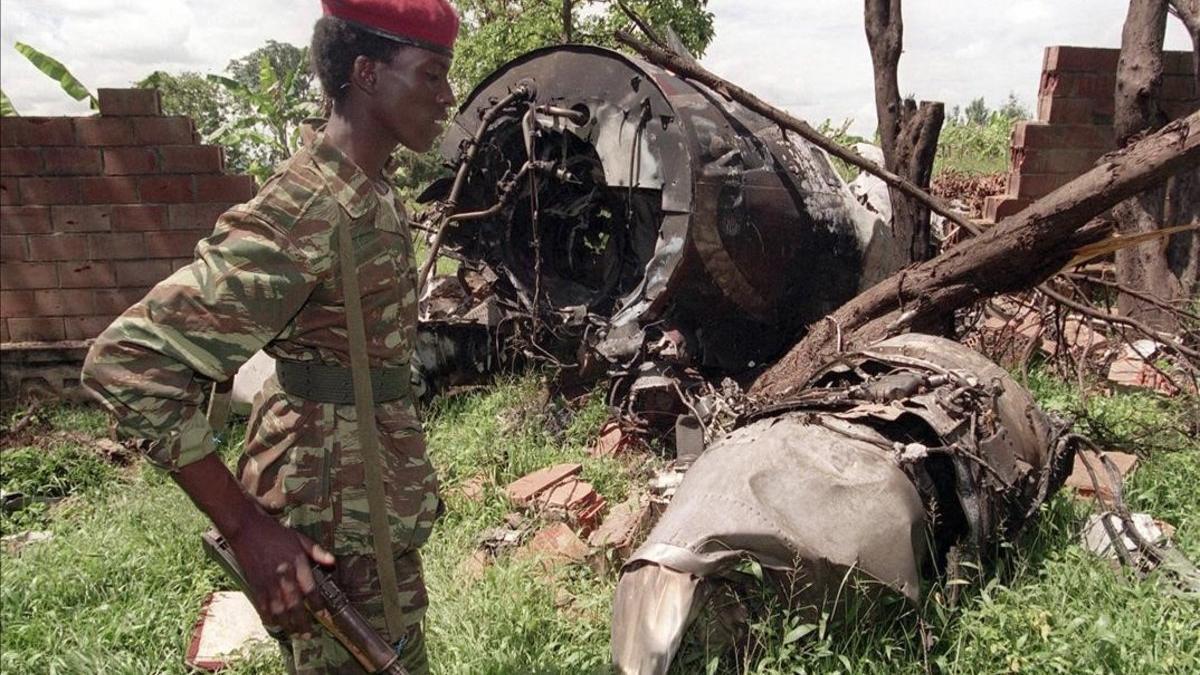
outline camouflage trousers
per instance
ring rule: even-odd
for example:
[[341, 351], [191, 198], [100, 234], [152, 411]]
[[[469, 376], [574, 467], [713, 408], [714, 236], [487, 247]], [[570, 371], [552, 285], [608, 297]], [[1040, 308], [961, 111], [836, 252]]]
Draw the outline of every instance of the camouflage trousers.
[[[402, 645], [402, 662], [413, 675], [428, 672], [421, 622], [428, 602], [418, 549], [428, 538], [439, 509], [437, 478], [426, 452], [423, 432], [414, 407], [408, 399], [383, 403], [376, 407], [377, 427], [397, 575], [405, 625], [400, 636], [387, 634], [371, 531], [355, 407], [309, 401], [282, 392], [272, 376], [255, 401], [239, 471], [243, 486], [284, 523], [315, 540], [338, 558], [332, 576], [356, 608], [391, 642]], [[357, 663], [328, 633], [318, 629], [311, 640], [292, 639], [284, 650], [291, 655], [290, 671], [303, 675], [323, 673], [364, 673]]]

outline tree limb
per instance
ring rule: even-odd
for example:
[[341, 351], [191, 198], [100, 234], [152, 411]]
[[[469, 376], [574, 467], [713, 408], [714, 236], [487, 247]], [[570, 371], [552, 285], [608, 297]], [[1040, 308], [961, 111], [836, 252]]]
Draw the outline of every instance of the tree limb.
[[1105, 157], [1089, 171], [972, 240], [962, 242], [937, 257], [884, 280], [836, 310], [827, 321], [817, 322], [800, 342], [754, 383], [750, 393], [767, 397], [783, 397], [807, 380], [814, 368], [836, 350], [833, 326], [838, 326], [841, 343], [850, 350], [917, 325], [935, 323], [968, 304], [992, 295], [1032, 287], [1058, 272], [1071, 258], [1078, 230], [1095, 217], [1116, 204], [1162, 182], [1175, 173], [1200, 167], [1200, 110]]
[[981, 230], [961, 214], [951, 209], [943, 202], [911, 182], [847, 149], [821, 134], [804, 121], [763, 101], [749, 92], [719, 77], [695, 63], [691, 63], [662, 48], [648, 44], [623, 31], [617, 31], [616, 39], [633, 49], [650, 62], [708, 87], [728, 99], [736, 102], [774, 122], [784, 129], [795, 133], [831, 155], [878, 177], [891, 187], [895, 188], [967, 231], [977, 235]]

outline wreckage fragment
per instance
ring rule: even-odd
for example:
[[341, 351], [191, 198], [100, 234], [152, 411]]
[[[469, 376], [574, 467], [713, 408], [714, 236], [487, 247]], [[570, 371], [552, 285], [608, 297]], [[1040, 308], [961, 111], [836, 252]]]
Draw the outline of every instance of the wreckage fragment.
[[622, 673], [664, 673], [711, 585], [749, 558], [799, 591], [790, 601], [818, 607], [830, 601], [847, 578], [859, 579], [918, 603], [922, 578], [943, 571], [949, 557], [987, 560], [1000, 542], [1011, 540], [1063, 482], [1075, 449], [1068, 436], [1036, 407], [1031, 396], [1001, 368], [955, 341], [913, 334], [892, 338], [863, 351], [842, 356], [820, 370], [795, 397], [757, 412], [705, 451], [689, 469], [674, 498], [644, 544], [630, 558], [616, 592], [612, 633], [614, 661]]
[[[601, 48], [573, 45], [532, 51], [501, 67], [467, 96], [441, 147], [447, 163], [468, 167], [445, 240], [456, 257], [497, 274], [496, 293], [510, 315], [531, 317], [553, 333], [556, 343], [587, 344], [610, 362], [626, 362], [657, 336], [673, 332], [686, 344], [677, 346], [700, 364], [738, 371], [774, 356], [807, 326], [895, 268], [867, 262], [869, 251], [893, 251], [881, 221], [856, 202], [823, 153], [803, 140], [784, 136], [777, 125], [703, 87], [643, 61]], [[447, 178], [426, 189], [423, 199], [450, 199], [451, 181]], [[482, 119], [490, 123], [477, 147], [474, 140]]]

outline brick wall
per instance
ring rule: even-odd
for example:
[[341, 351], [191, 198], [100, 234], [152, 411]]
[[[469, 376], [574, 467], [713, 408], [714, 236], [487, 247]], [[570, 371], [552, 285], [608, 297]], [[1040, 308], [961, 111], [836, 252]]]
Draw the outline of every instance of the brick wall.
[[252, 176], [225, 174], [222, 148], [200, 144], [190, 118], [163, 116], [158, 91], [143, 89], [99, 90], [100, 115], [89, 117], [0, 117], [0, 344], [90, 340], [163, 277], [190, 261], [196, 241], [210, 233], [217, 216], [231, 205], [250, 199], [256, 190]]
[[[1055, 46], [1046, 48], [1037, 104], [1037, 120], [1019, 122], [1014, 129], [1011, 148], [1011, 165], [1006, 194], [986, 198], [984, 210], [985, 219], [997, 221], [1017, 212], [1091, 168], [1098, 158], [1115, 147], [1112, 128], [1119, 49], [1109, 49]], [[1168, 52], [1163, 53], [1163, 76], [1160, 105], [1171, 118], [1178, 118], [1200, 108], [1200, 93], [1196, 92], [1191, 52]]]

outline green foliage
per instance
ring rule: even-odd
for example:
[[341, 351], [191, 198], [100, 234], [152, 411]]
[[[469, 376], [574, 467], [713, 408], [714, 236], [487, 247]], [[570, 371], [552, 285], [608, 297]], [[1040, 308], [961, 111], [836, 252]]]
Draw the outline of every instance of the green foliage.
[[[872, 141], [860, 136], [850, 133], [849, 129], [853, 123], [853, 118], [845, 118], [840, 125], [836, 125], [827, 117], [816, 129], [819, 133], [847, 149], [853, 149], [853, 146], [859, 143], [872, 143]], [[844, 181], [851, 181], [860, 174], [860, 169], [836, 157], [830, 156], [829, 158], [834, 168]]]
[[[163, 71], [156, 71], [135, 84], [138, 88], [157, 88], [161, 95], [164, 114], [188, 116], [195, 122], [197, 131], [204, 137], [209, 137], [222, 126], [233, 102], [222, 87], [210, 81], [205, 75], [190, 71], [174, 74]], [[238, 148], [226, 148], [231, 154], [237, 152]]]
[[63, 91], [77, 101], [88, 100], [90, 107], [94, 110], [98, 108], [98, 103], [95, 96], [59, 61], [29, 45], [21, 42], [16, 42], [13, 47], [33, 64], [42, 73], [58, 82]]
[[955, 106], [947, 116], [940, 136], [935, 163], [935, 173], [944, 170], [953, 170], [971, 174], [983, 174], [1001, 172], [1008, 170], [1012, 130], [1015, 122], [1029, 118], [1029, 113], [1014, 95], [1010, 94], [1007, 100], [999, 109], [990, 110], [982, 97], [972, 100], [962, 112]]
[[19, 116], [19, 115], [6, 93], [0, 88], [0, 117], [7, 116]]
[[[522, 53], [536, 48], [562, 43], [564, 36], [560, 0], [463, 0], [457, 4], [462, 20], [451, 77], [456, 92], [462, 97], [496, 68]], [[664, 33], [667, 26], [672, 27], [688, 50], [698, 57], [702, 55], [713, 37], [713, 14], [707, 10], [707, 0], [632, 0], [626, 4], [641, 16], [658, 32]], [[629, 28], [631, 24], [614, 2], [609, 2], [603, 12], [596, 12], [588, 3], [576, 2], [572, 6], [572, 37], [574, 42], [619, 48], [612, 33], [618, 28]]]
[[[957, 610], [945, 605], [946, 583], [932, 585], [920, 609], [858, 592], [853, 582], [843, 586], [844, 609], [788, 605], [752, 586], [750, 640], [731, 652], [705, 631], [690, 632], [673, 673], [925, 673], [926, 661], [939, 672], [1161, 673], [1200, 671], [1200, 647], [1193, 637], [1200, 613], [1194, 601], [1168, 596], [1161, 578], [1134, 583], [1079, 548], [1078, 532], [1087, 507], [1059, 495], [985, 583], [966, 584]], [[465, 395], [437, 401], [425, 418], [429, 443], [448, 507], [423, 555], [431, 601], [426, 623], [434, 673], [607, 673], [611, 598], [617, 572], [567, 566], [550, 578], [535, 565], [505, 556], [474, 578], [462, 569], [482, 531], [499, 526], [510, 508], [500, 488], [525, 472], [558, 461], [584, 463], [584, 476], [613, 504], [654, 470], [658, 459], [644, 458], [645, 464], [591, 457], [585, 452], [608, 413], [599, 392], [572, 414], [557, 400], [545, 401], [537, 376], [523, 376]], [[181, 657], [204, 594], [231, 586], [203, 557], [196, 539], [206, 525], [203, 517], [162, 473], [147, 469], [121, 481], [85, 472], [73, 480], [71, 508], [55, 507], [38, 526], [51, 529], [54, 539], [29, 546], [18, 556], [0, 553], [4, 574], [0, 594], [0, 620], [5, 628], [0, 672], [91, 672], [99, 662], [112, 672], [185, 673]], [[1131, 480], [1127, 494], [1133, 510], [1149, 512], [1175, 526], [1178, 546], [1195, 560], [1200, 551], [1200, 444], [1192, 437], [1169, 452], [1150, 453]], [[1123, 448], [1142, 453], [1168, 443], [1170, 436], [1145, 436], [1146, 427], [1169, 427], [1177, 421], [1173, 405], [1124, 394], [1084, 399], [1067, 384], [1036, 368], [1030, 383], [1041, 404], [1060, 411], [1107, 410], [1129, 435]], [[3, 453], [5, 490], [12, 480], [52, 486], [56, 469], [91, 459], [36, 460], [27, 452], [11, 462]], [[65, 409], [49, 416], [55, 429], [96, 435], [104, 433], [104, 416]], [[264, 675], [280, 672], [272, 646], [263, 647], [229, 673]], [[490, 481], [480, 501], [469, 500], [457, 488], [477, 475]], [[221, 451], [231, 463], [240, 447], [235, 442]], [[922, 630], [936, 642], [926, 654], [922, 648]], [[744, 571], [763, 581], [749, 565]]]
[[256, 77], [251, 78], [243, 74], [241, 79], [219, 75], [209, 75], [207, 80], [223, 88], [233, 103], [235, 114], [228, 115], [224, 124], [210, 135], [210, 140], [234, 147], [251, 147], [248, 170], [262, 182], [274, 171], [276, 165], [289, 157], [298, 148], [301, 122], [320, 113], [317, 95], [311, 85], [311, 76], [306, 75], [308, 69], [307, 48], [299, 50], [299, 54], [284, 71], [279, 64], [285, 59], [271, 57], [278, 52], [280, 43], [272, 43], [268, 47], [258, 50], [258, 69]]

